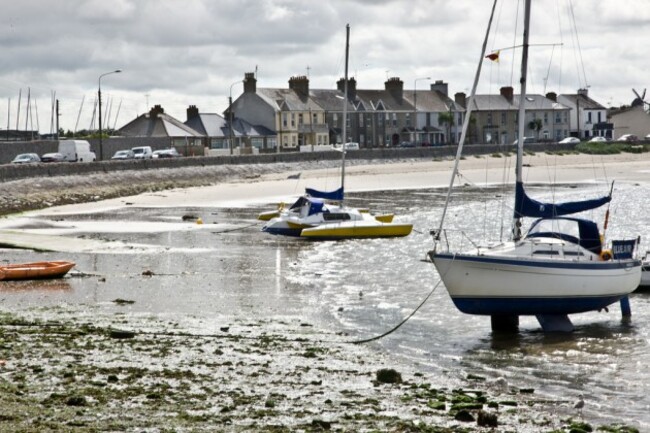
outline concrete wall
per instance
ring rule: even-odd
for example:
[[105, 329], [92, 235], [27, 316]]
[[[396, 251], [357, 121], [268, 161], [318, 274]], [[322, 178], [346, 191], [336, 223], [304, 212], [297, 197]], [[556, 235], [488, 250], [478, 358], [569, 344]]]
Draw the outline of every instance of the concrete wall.
[[[46, 177], [87, 174], [125, 170], [148, 170], [162, 168], [223, 165], [228, 164], [262, 164], [266, 163], [340, 160], [342, 154], [336, 150], [326, 152], [299, 152], [250, 155], [203, 157], [187, 157], [171, 159], [138, 160], [118, 161], [101, 161], [85, 163], [47, 163], [19, 165], [15, 164], [8, 164], [0, 165], [0, 182], [36, 177]], [[346, 155], [347, 160], [371, 160], [412, 158], [417, 159], [451, 158], [455, 157], [457, 147], [453, 146], [441, 146], [437, 147], [361, 149], [357, 151], [349, 151]], [[478, 145], [466, 145], [464, 149], [463, 155], [467, 156], [509, 151], [514, 152], [514, 146]], [[536, 152], [542, 152], [548, 150], [572, 150], [575, 145], [543, 144], [526, 145], [527, 151]], [[53, 145], [57, 142], [38, 143], [39, 146]], [[139, 140], [134, 145], [152, 145]], [[34, 151], [34, 146], [23, 152]]]

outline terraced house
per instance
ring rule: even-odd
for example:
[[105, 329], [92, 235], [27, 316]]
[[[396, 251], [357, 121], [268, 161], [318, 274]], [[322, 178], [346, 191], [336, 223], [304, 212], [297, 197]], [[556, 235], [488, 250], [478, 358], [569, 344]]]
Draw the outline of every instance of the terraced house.
[[[357, 89], [357, 84], [354, 78], [348, 80], [347, 102], [344, 97], [344, 79], [339, 80], [336, 89], [310, 89], [308, 76], [298, 76], [290, 78], [288, 88], [258, 88], [254, 73], [246, 73], [243, 81], [244, 93], [232, 103], [232, 112], [235, 118], [243, 119], [252, 124], [264, 126], [276, 132], [276, 146], [262, 149], [266, 151], [295, 150], [302, 146], [314, 147], [345, 142], [358, 142], [362, 148], [394, 146], [404, 142], [416, 144], [441, 144], [450, 140], [451, 130], [457, 131], [462, 123], [463, 108], [459, 106], [442, 91], [439, 82], [428, 91], [405, 91], [402, 80], [395, 77], [387, 80], [384, 89], [378, 90]], [[450, 129], [440, 123], [440, 113], [450, 113], [459, 120], [449, 122]], [[344, 117], [346, 122], [347, 137], [342, 137]], [[347, 118], [344, 114], [344, 100], [346, 105]]]

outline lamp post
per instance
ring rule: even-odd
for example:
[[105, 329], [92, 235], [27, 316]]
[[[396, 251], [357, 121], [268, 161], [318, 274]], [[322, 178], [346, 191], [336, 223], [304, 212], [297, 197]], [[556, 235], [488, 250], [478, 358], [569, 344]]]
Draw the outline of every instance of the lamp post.
[[229, 98], [228, 118], [229, 124], [229, 134], [230, 138], [229, 141], [229, 145], [230, 155], [233, 155], [233, 126], [232, 122], [233, 118], [232, 107], [232, 90], [233, 86], [237, 84], [243, 82], [240, 80], [235, 82], [230, 85]]
[[98, 118], [99, 122], [99, 160], [103, 160], [103, 154], [102, 131], [102, 118], [101, 95], [101, 80], [104, 76], [117, 73], [121, 73], [122, 71], [118, 69], [118, 70], [111, 71], [100, 75], [98, 79], [98, 102], [99, 114]]
[[413, 120], [414, 132], [413, 138], [414, 136], [414, 144], [417, 144], [417, 91], [416, 86], [417, 88], [417, 82], [421, 80], [429, 80], [432, 78], [428, 77], [423, 77], [421, 78], [416, 78], [414, 81], [414, 91], [413, 89], [414, 97], [414, 116]]

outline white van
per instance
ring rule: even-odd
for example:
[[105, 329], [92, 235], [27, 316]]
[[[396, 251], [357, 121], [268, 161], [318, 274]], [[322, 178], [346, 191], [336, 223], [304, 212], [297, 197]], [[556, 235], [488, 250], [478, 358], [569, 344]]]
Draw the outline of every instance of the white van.
[[137, 159], [152, 159], [153, 157], [153, 152], [151, 147], [149, 146], [141, 146], [139, 147], [134, 147], [131, 149], [134, 153], [134, 158]]
[[64, 157], [64, 161], [75, 162], [89, 162], [96, 161], [96, 154], [90, 150], [90, 142], [83, 140], [61, 140], [59, 142], [58, 153], [61, 153]]

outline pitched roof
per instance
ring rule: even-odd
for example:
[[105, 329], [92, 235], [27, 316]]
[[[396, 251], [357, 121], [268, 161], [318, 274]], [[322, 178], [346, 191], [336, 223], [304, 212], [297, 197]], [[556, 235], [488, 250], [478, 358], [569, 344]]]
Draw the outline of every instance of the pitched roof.
[[600, 110], [605, 110], [606, 108], [588, 96], [581, 94], [564, 94], [559, 96], [559, 98], [564, 98], [571, 104], [575, 106], [579, 105], [583, 109]]
[[[472, 110], [477, 111], [497, 111], [518, 110], [520, 95], [515, 94], [510, 102], [506, 97], [500, 95], [476, 95], [472, 102], [473, 104]], [[556, 110], [569, 109], [569, 107], [554, 101], [542, 95], [536, 94], [527, 94], [525, 101], [525, 108], [527, 111], [540, 110]]]
[[153, 109], [149, 112], [139, 116], [118, 130], [122, 135], [134, 137], [188, 137], [186, 136], [200, 137], [204, 135], [189, 126], [170, 116], [160, 111], [163, 109], [158, 106]]

